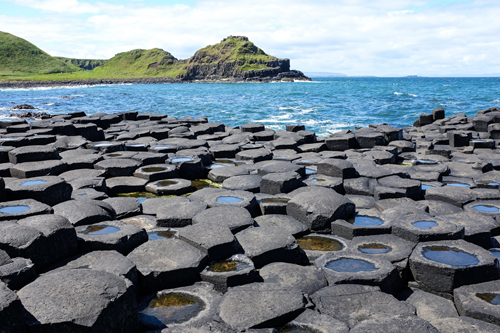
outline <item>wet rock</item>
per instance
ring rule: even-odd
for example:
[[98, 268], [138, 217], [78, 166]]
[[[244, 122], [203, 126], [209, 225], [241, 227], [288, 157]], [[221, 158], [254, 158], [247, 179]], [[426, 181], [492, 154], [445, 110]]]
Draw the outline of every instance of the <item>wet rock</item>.
[[311, 295], [320, 289], [327, 286], [327, 281], [321, 271], [312, 266], [301, 266], [288, 263], [279, 262], [269, 264], [261, 268], [259, 272], [260, 275], [266, 283], [275, 283], [283, 287], [291, 287], [302, 291], [303, 293]]
[[415, 308], [408, 303], [399, 301], [391, 295], [381, 292], [378, 287], [349, 284], [347, 285], [338, 285], [326, 287], [318, 291], [311, 296], [311, 299], [320, 313], [328, 315], [347, 324], [351, 328], [364, 321], [372, 319], [383, 318], [407, 318], [415, 315]]
[[302, 222], [312, 230], [316, 231], [327, 230], [331, 228], [330, 222], [339, 219], [345, 219], [351, 217], [354, 213], [355, 206], [352, 202], [341, 195], [330, 189], [317, 187], [308, 191], [293, 196], [287, 205], [287, 214]]
[[[29, 330], [38, 331], [49, 330], [53, 332], [79, 332], [83, 331], [106, 332], [136, 332], [138, 323], [136, 302], [134, 289], [131, 282], [110, 273], [85, 269], [67, 270], [42, 276], [19, 291], [18, 295], [26, 311], [26, 319]], [[47, 306], [38, 306], [45, 303]]]
[[331, 230], [332, 234], [348, 239], [361, 236], [387, 234], [391, 233], [392, 224], [388, 221], [381, 218], [377, 210], [372, 209], [370, 210], [360, 210], [356, 212], [354, 216], [346, 220], [340, 219], [336, 220], [331, 223]]
[[16, 293], [9, 289], [4, 283], [0, 282], [0, 325], [2, 328], [2, 332], [9, 333], [22, 333], [26, 332], [23, 314], [23, 307]]
[[310, 262], [314, 261], [321, 256], [327, 253], [334, 252], [342, 252], [347, 250], [349, 242], [347, 239], [340, 237], [332, 235], [322, 234], [316, 234], [312, 233], [296, 239], [301, 249], [305, 254]]
[[276, 327], [281, 326], [296, 318], [300, 313], [304, 311], [307, 302], [303, 295], [299, 290], [292, 288], [285, 288], [273, 283], [254, 283], [246, 285], [230, 288], [228, 292], [222, 298], [219, 309], [219, 317], [232, 328], [239, 331], [251, 328], [257, 328]]
[[392, 235], [374, 235], [370, 236], [354, 237], [349, 246], [349, 251], [371, 257], [387, 259], [393, 263], [399, 262], [409, 258], [416, 244]]
[[256, 268], [260, 268], [270, 263], [279, 261], [280, 262], [296, 263], [301, 261], [300, 260], [299, 248], [295, 239], [291, 234], [285, 232], [281, 229], [276, 227], [260, 227], [256, 228], [251, 228], [241, 231], [235, 236], [245, 252], [245, 255], [249, 257], [254, 263]]
[[209, 208], [222, 207], [239, 207], [247, 209], [252, 216], [260, 215], [258, 213], [258, 204], [254, 194], [250, 192], [246, 191], [239, 191], [223, 190], [215, 189], [215, 191], [210, 191], [204, 192], [198, 191], [193, 195], [190, 196], [190, 200], [195, 201], [202, 201], [208, 204]]
[[397, 236], [415, 243], [420, 242], [446, 240], [463, 239], [464, 233], [463, 227], [453, 223], [447, 222], [450, 221], [446, 218], [433, 217], [427, 214], [422, 213], [418, 213], [397, 218], [391, 221], [392, 227], [392, 233]]
[[[208, 259], [206, 254], [179, 239], [172, 239], [163, 239], [145, 243], [140, 246], [130, 253], [127, 257], [135, 263], [139, 273], [139, 281], [141, 289], [143, 293], [150, 293], [164, 289], [190, 285], [199, 280], [199, 272], [206, 266]], [[169, 253], [167, 258], [164, 253]]]

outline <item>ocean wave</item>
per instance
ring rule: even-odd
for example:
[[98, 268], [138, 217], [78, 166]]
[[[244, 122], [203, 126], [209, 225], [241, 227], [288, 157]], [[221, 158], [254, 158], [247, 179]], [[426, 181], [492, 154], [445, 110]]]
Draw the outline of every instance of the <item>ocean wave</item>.
[[395, 92], [393, 93], [396, 95], [403, 95], [403, 93]]
[[404, 95], [414, 97], [418, 97], [418, 95], [407, 93], [394, 92], [395, 95]]
[[97, 87], [114, 86], [133, 85], [133, 83], [125, 83], [121, 84], [107, 84], [89, 85], [85, 85], [63, 86], [58, 86], [44, 87], [22, 88], [5, 88], [1, 90], [3, 91], [40, 91], [45, 90], [66, 89], [75, 89], [88, 88]]

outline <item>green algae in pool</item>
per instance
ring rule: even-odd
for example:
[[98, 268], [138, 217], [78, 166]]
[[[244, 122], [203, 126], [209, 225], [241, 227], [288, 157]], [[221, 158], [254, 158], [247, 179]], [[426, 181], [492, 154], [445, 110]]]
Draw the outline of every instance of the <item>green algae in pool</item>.
[[107, 154], [108, 157], [119, 157], [123, 155], [124, 154], [117, 153], [113, 153], [111, 154]]
[[94, 235], [104, 235], [116, 233], [121, 230], [120, 229], [116, 227], [104, 225], [101, 225], [97, 226], [89, 226], [82, 232], [83, 234]]
[[191, 185], [197, 190], [199, 190], [207, 188], [222, 188], [222, 184], [219, 184], [212, 181], [208, 179], [197, 179], [192, 181], [191, 180]]
[[232, 203], [230, 204], [242, 202], [245, 199], [231, 196], [221, 196], [216, 199], [216, 202], [227, 203]]
[[146, 168], [142, 168], [141, 170], [146, 173], [151, 173], [164, 171], [167, 169], [163, 167], [144, 167]]
[[0, 212], [2, 213], [11, 214], [17, 214], [22, 213], [30, 209], [30, 207], [25, 205], [19, 205], [17, 206], [11, 206], [0, 208]]
[[201, 299], [192, 295], [183, 293], [170, 293], [168, 294], [164, 294], [154, 298], [145, 306], [141, 306], [139, 313], [140, 321], [148, 327], [163, 328], [170, 324], [181, 323], [185, 322], [195, 317], [198, 313], [204, 309], [205, 305]]
[[477, 293], [476, 296], [477, 297], [493, 305], [500, 305], [500, 296], [499, 294], [491, 293]]
[[222, 262], [214, 262], [210, 264], [208, 270], [212, 272], [216, 272], [220, 273], [225, 272], [240, 271], [246, 269], [250, 267], [247, 263], [235, 261], [224, 261]]
[[267, 198], [263, 199], [258, 201], [258, 202], [263, 204], [270, 203], [279, 203], [286, 204], [288, 203], [290, 199], [282, 198]]
[[174, 185], [178, 183], [177, 181], [168, 180], [165, 180], [157, 182], [158, 185], [163, 186], [167, 186]]
[[437, 222], [433, 221], [415, 221], [417, 222], [413, 222], [412, 225], [420, 229], [427, 230], [439, 225]]
[[344, 247], [342, 243], [334, 239], [329, 238], [325, 237], [315, 236], [308, 236], [297, 239], [297, 244], [298, 242], [300, 248], [304, 250], [319, 251], [338, 251], [343, 249]]
[[20, 186], [24, 186], [35, 185], [42, 184], [48, 182], [45, 180], [30, 180], [32, 181], [27, 181], [22, 183], [21, 185], [20, 183]]
[[479, 262], [478, 258], [474, 255], [461, 250], [456, 248], [452, 248], [444, 246], [433, 246], [429, 247], [425, 247], [422, 253], [425, 258], [438, 262], [449, 265], [456, 266], [472, 266], [478, 264]]
[[474, 208], [474, 209], [481, 212], [495, 213], [500, 211], [500, 208], [494, 206], [488, 205], [477, 205], [472, 207]]
[[383, 220], [379, 218], [370, 216], [359, 215], [355, 214], [357, 215], [353, 218], [349, 219], [348, 222], [354, 225], [359, 226], [378, 226], [383, 224]]
[[379, 270], [373, 263], [360, 259], [342, 258], [337, 260], [331, 261], [327, 263], [325, 267], [332, 270], [339, 272], [346, 272], [350, 273], [359, 272], [367, 272]]
[[181, 162], [185, 162], [192, 161], [192, 158], [182, 157], [184, 158], [173, 158], [171, 161], [171, 162], [176, 163]]
[[387, 253], [393, 250], [392, 249], [392, 248], [386, 245], [374, 243], [372, 244], [367, 244], [361, 245], [358, 247], [358, 251], [359, 251], [366, 254], [380, 254]]
[[175, 233], [174, 232], [166, 231], [161, 231], [157, 232], [149, 232], [148, 235], [149, 240], [153, 240], [166, 239], [174, 237]]

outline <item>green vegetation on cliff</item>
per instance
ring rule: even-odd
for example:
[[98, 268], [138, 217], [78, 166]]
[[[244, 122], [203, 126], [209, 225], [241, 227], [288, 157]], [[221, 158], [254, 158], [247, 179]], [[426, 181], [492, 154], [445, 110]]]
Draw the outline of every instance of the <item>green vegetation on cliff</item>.
[[46, 74], [66, 72], [73, 72], [81, 70], [76, 66], [67, 64], [51, 56], [26, 40], [5, 32], [0, 32], [0, 76], [13, 75]]
[[267, 68], [267, 63], [269, 62], [279, 60], [275, 57], [267, 55], [264, 51], [256, 46], [245, 37], [239, 36], [230, 36], [217, 44], [208, 46], [197, 51], [194, 56], [187, 60], [187, 64], [202, 65], [206, 65], [222, 63], [235, 63], [240, 71], [252, 70], [257, 70]]
[[78, 59], [72, 58], [58, 57], [56, 56], [55, 58], [64, 62], [68, 64], [76, 66], [84, 70], [91, 70], [106, 63], [109, 60], [99, 59]]
[[245, 37], [239, 36], [231, 36], [214, 45], [210, 45], [197, 51], [191, 58], [184, 60], [178, 60], [169, 52], [156, 48], [148, 50], [140, 49], [119, 53], [109, 60], [90, 60], [52, 57], [26, 41], [9, 34], [1, 33], [0, 58], [0, 80], [33, 80], [48, 81], [71, 80], [130, 79], [167, 77], [174, 79], [198, 79], [208, 77], [221, 77], [225, 78], [239, 76], [245, 71], [263, 69], [277, 66], [278, 58], [268, 55]]

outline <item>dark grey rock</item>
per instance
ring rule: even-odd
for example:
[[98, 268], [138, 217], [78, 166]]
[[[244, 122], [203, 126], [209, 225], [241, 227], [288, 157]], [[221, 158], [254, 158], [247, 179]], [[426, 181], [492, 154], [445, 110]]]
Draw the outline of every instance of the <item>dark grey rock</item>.
[[20, 289], [35, 279], [36, 275], [35, 267], [33, 263], [30, 259], [20, 258], [13, 258], [11, 262], [0, 265], [0, 281], [6, 284], [9, 289], [16, 290]]
[[335, 220], [340, 219], [345, 219], [353, 216], [355, 207], [354, 203], [332, 190], [327, 188], [317, 187], [308, 191], [293, 196], [287, 205], [287, 214], [302, 222], [312, 230], [317, 231], [327, 230], [331, 228], [330, 223]]
[[283, 173], [271, 173], [263, 176], [260, 185], [260, 192], [263, 193], [271, 194], [288, 193], [302, 186], [301, 176], [297, 173], [293, 172], [287, 172]]
[[439, 333], [500, 333], [500, 328], [496, 325], [490, 324], [479, 320], [468, 317], [463, 316], [458, 318], [447, 318], [435, 320], [430, 323], [441, 332]]
[[95, 164], [94, 163], [94, 168], [98, 170], [105, 170], [106, 174], [110, 177], [132, 176], [134, 172], [137, 168], [141, 166], [141, 163], [135, 160], [123, 158], [124, 159], [117, 158], [115, 159], [106, 159]]
[[300, 249], [294, 237], [290, 234], [277, 227], [260, 227], [256, 228], [249, 228], [238, 233], [236, 237], [246, 254], [254, 263], [256, 268], [260, 268], [272, 262], [281, 262], [296, 263], [300, 262]]
[[134, 173], [134, 177], [142, 178], [148, 180], [148, 182], [156, 181], [164, 179], [177, 178], [179, 177], [179, 172], [174, 165], [162, 164], [153, 164], [151, 165], [147, 165], [137, 169]]
[[70, 221], [74, 226], [78, 226], [92, 224], [104, 221], [114, 220], [114, 213], [107, 210], [99, 205], [99, 201], [89, 200], [70, 200], [54, 206], [54, 214], [61, 215]]
[[[498, 279], [499, 272], [497, 268], [498, 262], [494, 255], [476, 245], [460, 240], [455, 240], [451, 241], [425, 242], [417, 245], [410, 257], [410, 267], [415, 281], [429, 292], [450, 293], [456, 288], [465, 285], [484, 282]], [[452, 252], [459, 251], [463, 251], [469, 255], [469, 265], [456, 265], [448, 264], [453, 262], [454, 256], [447, 260], [450, 263], [443, 263], [429, 259], [424, 256], [424, 251], [432, 251], [443, 252], [444, 249], [451, 249]]]
[[[371, 257], [387, 259], [393, 263], [399, 262], [409, 258], [416, 244], [392, 235], [374, 235], [370, 236], [354, 237], [349, 246], [349, 251]], [[382, 252], [385, 246], [389, 252]]]
[[267, 215], [263, 215], [255, 218], [255, 221], [259, 227], [276, 227], [281, 228], [284, 232], [292, 234], [295, 237], [300, 237], [308, 232], [307, 226], [290, 216], [285, 215], [273, 214], [269, 214]]
[[258, 175], [240, 175], [242, 176], [237, 176], [226, 178], [222, 183], [222, 189], [231, 190], [237, 190], [248, 191], [254, 193], [260, 193], [260, 186], [262, 177]]
[[[67, 270], [42, 276], [19, 291], [18, 295], [26, 311], [26, 319], [29, 330], [35, 331], [68, 332], [80, 332], [84, 331], [103, 332], [136, 332], [138, 327], [137, 309], [134, 288], [131, 282], [108, 272], [83, 269], [76, 270]], [[39, 304], [46, 304], [44, 307]]]
[[327, 315], [321, 314], [316, 311], [306, 309], [302, 314], [286, 325], [285, 324], [284, 329], [295, 329], [299, 328], [303, 330], [304, 329], [311, 329], [315, 332], [322, 333], [345, 333], [349, 332], [349, 328], [346, 324]]
[[453, 292], [455, 304], [460, 315], [469, 317], [493, 324], [498, 325], [500, 324], [500, 312], [495, 298], [500, 294], [500, 281], [498, 280], [476, 284], [463, 286], [454, 290]]
[[138, 199], [133, 197], [119, 197], [117, 198], [110, 198], [103, 200], [105, 202], [111, 205], [111, 207], [115, 210], [117, 219], [120, 219], [141, 214], [141, 206]]
[[312, 266], [301, 266], [288, 263], [278, 262], [269, 264], [261, 268], [259, 272], [260, 275], [266, 283], [274, 283], [278, 284], [282, 287], [292, 287], [301, 290], [303, 293], [311, 295], [320, 289], [327, 286], [327, 281], [321, 271]]
[[20, 163], [16, 164], [10, 168], [10, 173], [13, 177], [20, 178], [30, 178], [51, 175], [58, 175], [66, 171], [67, 171], [68, 167], [66, 163], [60, 160], [43, 160], [45, 161], [28, 162]]
[[208, 255], [210, 261], [218, 261], [226, 259], [242, 251], [241, 247], [229, 228], [226, 226], [216, 222], [211, 222], [209, 223], [203, 223], [187, 226], [179, 230], [177, 237], [198, 249]]
[[141, 192], [145, 190], [145, 187], [147, 183], [146, 179], [139, 178], [135, 177], [128, 176], [124, 177], [115, 177], [106, 179], [105, 186], [105, 190], [111, 195], [115, 195], [121, 193], [137, 192]]
[[326, 287], [321, 289], [311, 296], [312, 301], [320, 313], [328, 315], [347, 324], [349, 327], [353, 327], [362, 322], [367, 320], [381, 318], [406, 318], [415, 316], [415, 308], [411, 305], [405, 302], [401, 302], [391, 295], [381, 292], [378, 287], [349, 284], [350, 285], [338, 285]]
[[170, 179], [157, 181], [146, 184], [145, 189], [149, 192], [153, 193], [156, 195], [180, 195], [188, 193], [195, 191], [192, 186], [191, 181], [185, 179], [179, 178]]
[[[448, 218], [433, 217], [428, 214], [422, 213], [409, 215], [400, 217], [395, 219], [390, 222], [392, 226], [392, 233], [397, 236], [415, 243], [422, 242], [446, 240], [463, 239], [464, 235], [464, 228], [456, 224], [449, 222]], [[426, 225], [420, 225], [423, 223], [429, 223], [433, 224], [432, 226]]]
[[[171, 238], [147, 242], [143, 244], [130, 253], [127, 257], [135, 263], [139, 274], [139, 282], [143, 293], [149, 293], [168, 288], [172, 288], [189, 285], [199, 280], [199, 272], [206, 266], [208, 259], [205, 253], [180, 240]], [[168, 257], [164, 255], [168, 252]]]
[[9, 333], [22, 333], [26, 332], [25, 321], [23, 315], [23, 307], [21, 302], [19, 298], [16, 293], [9, 289], [4, 283], [0, 282], [0, 325], [2, 332]]
[[271, 152], [266, 149], [262, 148], [260, 149], [251, 149], [238, 152], [235, 156], [237, 160], [253, 161], [254, 163], [268, 160], [272, 160], [273, 156]]
[[47, 205], [32, 199], [22, 199], [24, 200], [19, 200], [3, 202], [0, 202], [0, 221], [20, 219], [30, 216], [36, 215], [49, 214], [53, 213], [53, 209]]
[[13, 181], [8, 183], [6, 187], [8, 199], [12, 200], [33, 199], [51, 206], [71, 199], [72, 187], [61, 178], [56, 176], [45, 176], [43, 177], [37, 177], [29, 180], [23, 179]]
[[296, 318], [300, 313], [304, 311], [307, 303], [302, 292], [293, 288], [285, 288], [273, 283], [253, 283], [251, 284], [230, 288], [226, 294], [222, 298], [219, 309], [219, 315], [222, 320], [229, 325], [232, 329], [240, 331], [252, 328], [278, 327], [283, 325]]
[[326, 159], [318, 163], [318, 173], [333, 177], [345, 179], [356, 178], [357, 176], [356, 171], [353, 166], [351, 162], [345, 160], [333, 159]]
[[[388, 221], [380, 217], [380, 213], [374, 209], [369, 210], [358, 210], [352, 218], [344, 220], [345, 219], [337, 219], [331, 223], [331, 233], [347, 239], [352, 239], [359, 236], [378, 235], [391, 233], [392, 224]], [[377, 222], [377, 223], [373, 225], [361, 223], [358, 224], [356, 221], [364, 218], [370, 218]]]
[[353, 333], [398, 333], [402, 331], [409, 333], [441, 333], [427, 321], [416, 317], [408, 317], [406, 318], [377, 318], [364, 321], [358, 324], [349, 331]]
[[106, 221], [88, 225], [77, 226], [76, 229], [79, 239], [78, 244], [81, 252], [87, 252], [109, 250], [114, 250], [127, 256], [127, 254], [149, 239], [145, 230], [129, 224], [126, 224], [120, 221]]
[[249, 212], [245, 209], [241, 207], [220, 206], [212, 208], [202, 211], [194, 216], [192, 220], [193, 224], [206, 223], [217, 223], [228, 226], [233, 233], [234, 234], [253, 225], [254, 221]]
[[31, 145], [29, 146], [19, 147], [8, 152], [9, 158], [10, 163], [16, 164], [17, 163], [50, 160], [56, 160], [61, 159], [56, 148], [49, 146]]
[[415, 288], [408, 288], [396, 296], [400, 301], [405, 301], [415, 307], [417, 312], [417, 316], [422, 319], [430, 322], [444, 318], [454, 318], [459, 316], [455, 307], [453, 301], [444, 298]]
[[[156, 214], [157, 225], [161, 227], [184, 227], [188, 225], [194, 224], [193, 219], [196, 215], [206, 210], [207, 206], [204, 202], [192, 202], [184, 198], [177, 198], [166, 198], [157, 209]], [[148, 199], [151, 200], [158, 200], [156, 199]]]

